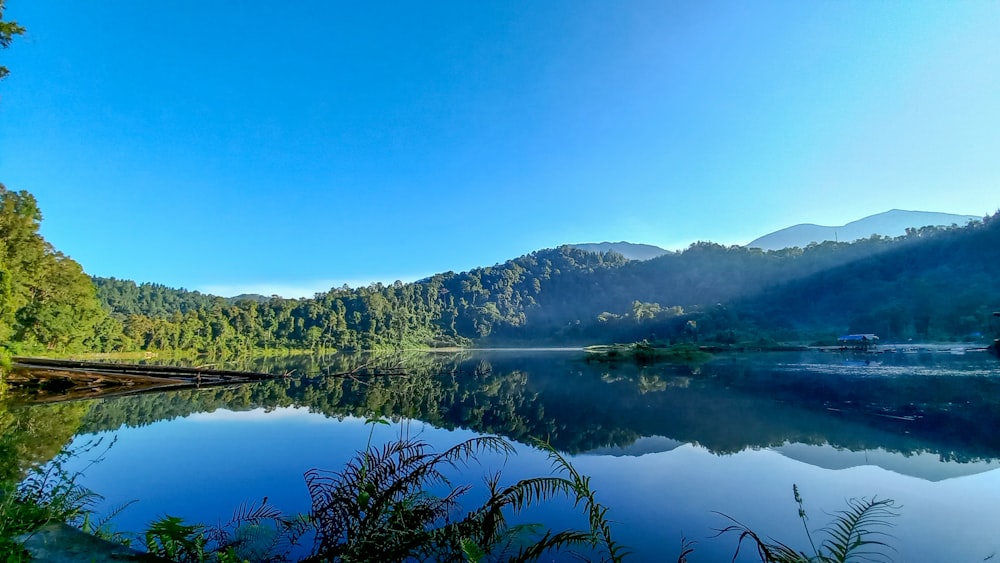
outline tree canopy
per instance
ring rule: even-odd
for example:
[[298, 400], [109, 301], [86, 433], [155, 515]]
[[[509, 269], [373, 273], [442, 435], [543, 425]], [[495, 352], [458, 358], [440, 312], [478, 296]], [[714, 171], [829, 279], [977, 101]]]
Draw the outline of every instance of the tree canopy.
[[14, 192], [0, 184], [0, 339], [10, 351], [53, 350], [73, 351], [92, 348], [96, 336], [95, 329], [109, 316], [97, 300], [94, 286], [79, 264], [52, 247], [38, 232], [42, 216], [34, 197], [26, 191]]

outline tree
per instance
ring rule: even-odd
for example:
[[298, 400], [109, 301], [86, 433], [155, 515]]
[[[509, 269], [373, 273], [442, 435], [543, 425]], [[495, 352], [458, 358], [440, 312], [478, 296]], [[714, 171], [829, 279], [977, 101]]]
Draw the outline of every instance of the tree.
[[5, 341], [11, 338], [16, 329], [18, 312], [27, 305], [30, 299], [30, 278], [40, 268], [45, 249], [45, 242], [36, 233], [42, 216], [33, 196], [26, 192], [10, 192], [0, 183], [0, 339]]
[[84, 343], [95, 336], [95, 328], [107, 314], [99, 305], [93, 285], [78, 263], [54, 249], [38, 232], [42, 215], [33, 196], [26, 191], [14, 192], [0, 184], [0, 342], [4, 342], [8, 348], [47, 349], [68, 350], [82, 348]]
[[[15, 36], [23, 34], [26, 30], [15, 21], [3, 21], [3, 14], [5, 7], [5, 0], [0, 0], [0, 48], [7, 49]], [[0, 81], [10, 73], [6, 66], [0, 65]]]

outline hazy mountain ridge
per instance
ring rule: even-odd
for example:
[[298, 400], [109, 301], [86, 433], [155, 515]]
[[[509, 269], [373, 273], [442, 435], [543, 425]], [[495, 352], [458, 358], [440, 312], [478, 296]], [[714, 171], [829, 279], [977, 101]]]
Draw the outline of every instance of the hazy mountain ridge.
[[631, 260], [649, 260], [670, 253], [669, 251], [654, 245], [635, 243], [621, 241], [619, 242], [585, 243], [575, 244], [569, 244], [570, 247], [588, 252], [605, 253], [610, 251], [618, 253]]
[[259, 302], [263, 302], [267, 301], [272, 298], [261, 294], [249, 293], [245, 293], [226, 298], [228, 303], [235, 303], [239, 301], [246, 301], [244, 300]]
[[852, 242], [856, 240], [869, 237], [874, 234], [893, 237], [905, 235], [907, 228], [918, 228], [928, 226], [964, 226], [970, 221], [983, 219], [977, 216], [893, 209], [889, 211], [859, 219], [840, 226], [824, 226], [813, 224], [800, 224], [785, 228], [759, 237], [745, 246], [752, 248], [760, 248], [764, 250], [775, 250], [794, 247], [804, 248], [811, 243], [819, 243], [827, 241]]

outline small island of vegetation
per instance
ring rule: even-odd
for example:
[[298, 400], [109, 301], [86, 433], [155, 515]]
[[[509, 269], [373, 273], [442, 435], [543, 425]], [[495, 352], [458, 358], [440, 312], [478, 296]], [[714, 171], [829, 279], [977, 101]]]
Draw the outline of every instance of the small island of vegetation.
[[584, 347], [587, 361], [608, 362], [614, 362], [626, 360], [642, 363], [651, 363], [660, 361], [682, 363], [694, 363], [705, 362], [713, 356], [692, 343], [671, 344], [667, 343], [651, 343], [644, 341], [628, 344], [595, 345]]

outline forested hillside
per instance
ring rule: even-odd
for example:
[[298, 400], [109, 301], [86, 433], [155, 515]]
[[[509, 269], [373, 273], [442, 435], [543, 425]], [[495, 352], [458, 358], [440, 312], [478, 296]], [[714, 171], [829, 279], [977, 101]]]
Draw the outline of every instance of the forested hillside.
[[888, 340], [926, 340], [958, 338], [975, 339], [981, 333], [990, 340], [1000, 327], [993, 326], [993, 312], [1000, 309], [1000, 213], [963, 229], [925, 229], [912, 233], [909, 237], [920, 244], [902, 245], [878, 256], [853, 261], [838, 268], [819, 272], [800, 280], [772, 288], [756, 298], [742, 300], [738, 306], [752, 316], [758, 325], [768, 330], [818, 330], [824, 327], [842, 327], [844, 331], [874, 333]]
[[[574, 344], [647, 338], [696, 339], [731, 343], [764, 338], [809, 339], [834, 336], [847, 331], [876, 332], [884, 337], [957, 338], [990, 330], [990, 312], [998, 296], [988, 281], [1000, 274], [1000, 261], [993, 260], [996, 219], [963, 228], [922, 228], [896, 238], [874, 236], [854, 243], [823, 243], [771, 252], [699, 241], [684, 251], [644, 262], [630, 261], [615, 253], [589, 253], [571, 247], [543, 250], [502, 263], [461, 273], [447, 272], [413, 283], [334, 289], [310, 299], [224, 299], [152, 285], [97, 279], [100, 298], [123, 323], [127, 339], [146, 349], [194, 348], [203, 350], [263, 347], [330, 347], [354, 349], [490, 344]], [[869, 277], [881, 274], [877, 284]]]
[[447, 272], [414, 283], [333, 289], [309, 299], [241, 299], [234, 302], [193, 292], [170, 290], [161, 286], [111, 279], [95, 279], [99, 296], [112, 315], [123, 323], [125, 336], [144, 349], [196, 348], [201, 350], [264, 347], [329, 347], [357, 349], [467, 345], [472, 339], [521, 337], [528, 333], [527, 321], [533, 315], [539, 327], [563, 323], [565, 318], [577, 319], [590, 314], [583, 299], [566, 297], [573, 294], [586, 295], [591, 275], [627, 264], [621, 255], [591, 253], [567, 248], [541, 251], [498, 265], [459, 274]]
[[251, 296], [229, 299], [153, 284], [106, 278], [87, 279], [79, 264], [52, 248], [37, 232], [42, 215], [30, 193], [0, 190], [0, 336], [7, 352], [181, 350], [220, 355], [275, 348], [391, 349], [477, 345], [572, 344], [648, 339], [693, 340], [730, 343], [768, 339], [801, 340], [830, 337], [843, 332], [874, 332], [884, 338], [956, 339], [991, 333], [991, 311], [1000, 309], [995, 280], [1000, 278], [1000, 220], [995, 216], [962, 228], [922, 228], [896, 238], [874, 236], [854, 243], [826, 243], [773, 251], [697, 242], [685, 250], [645, 261], [631, 261], [616, 253], [592, 253], [568, 246], [542, 250], [496, 265], [461, 273], [445, 272], [413, 283], [335, 288], [308, 299]]

